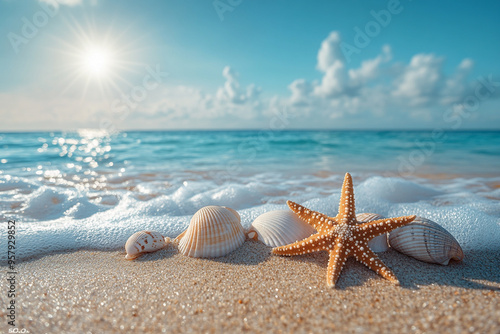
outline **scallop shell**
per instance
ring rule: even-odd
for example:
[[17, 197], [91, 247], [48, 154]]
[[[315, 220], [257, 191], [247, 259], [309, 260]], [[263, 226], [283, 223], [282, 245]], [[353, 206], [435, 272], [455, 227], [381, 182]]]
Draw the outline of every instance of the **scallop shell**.
[[153, 231], [141, 231], [135, 233], [131, 236], [130, 236], [125, 245], [125, 250], [128, 254], [124, 257], [129, 260], [133, 260], [139, 257], [144, 253], [153, 252], [160, 250], [166, 247], [170, 238], [164, 238], [160, 233]]
[[224, 256], [242, 245], [245, 239], [245, 235], [244, 230], [240, 222], [240, 216], [235, 210], [220, 206], [208, 206], [202, 208], [194, 214], [187, 229], [174, 240], [178, 243], [179, 252], [190, 257], [203, 257], [207, 258]]
[[[389, 247], [387, 239], [387, 233], [385, 233], [372, 239], [368, 243], [369, 248], [374, 252], [383, 252], [387, 251]], [[373, 221], [385, 218], [379, 214], [371, 213], [361, 213], [356, 216], [356, 220], [357, 219], [359, 223], [364, 223]]]
[[248, 230], [247, 234], [250, 239], [258, 240], [271, 247], [277, 247], [287, 245], [296, 241], [304, 239], [315, 233], [315, 229], [311, 226], [299, 218], [296, 214], [289, 210], [276, 210], [262, 214], [256, 218]]
[[388, 240], [391, 247], [404, 254], [425, 262], [436, 263], [443, 265], [447, 265], [451, 259], [460, 261], [464, 258], [464, 254], [459, 244], [451, 234], [440, 225], [428, 219], [416, 216], [416, 219], [409, 224], [391, 231], [389, 234]]

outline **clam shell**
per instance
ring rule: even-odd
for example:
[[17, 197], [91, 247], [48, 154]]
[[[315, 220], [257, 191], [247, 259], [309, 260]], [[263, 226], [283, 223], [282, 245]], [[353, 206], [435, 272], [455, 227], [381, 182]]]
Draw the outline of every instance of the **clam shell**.
[[[373, 252], [383, 252], [387, 251], [389, 247], [387, 239], [387, 232], [381, 235], [374, 238], [368, 242], [368, 245]], [[381, 219], [385, 218], [379, 214], [371, 213], [361, 213], [356, 215], [356, 219], [357, 219], [359, 223], [364, 223]]]
[[231, 252], [243, 244], [245, 237], [244, 230], [240, 222], [240, 216], [235, 210], [220, 206], [208, 206], [202, 208], [194, 214], [187, 229], [174, 240], [178, 243], [179, 252], [190, 257], [203, 257], [207, 258], [223, 256]]
[[389, 234], [388, 240], [391, 247], [404, 254], [425, 262], [436, 263], [443, 265], [447, 265], [451, 259], [460, 261], [464, 258], [464, 254], [459, 244], [451, 234], [440, 225], [426, 218], [418, 217], [408, 225], [392, 230]]
[[134, 233], [132, 236], [130, 236], [125, 245], [125, 251], [127, 252], [126, 259], [131, 260], [135, 259], [145, 253], [158, 251], [166, 247], [168, 243], [169, 239], [167, 238], [165, 239], [160, 233], [153, 231], [142, 231]]
[[296, 241], [306, 238], [315, 233], [315, 229], [311, 226], [299, 218], [296, 214], [289, 210], [276, 210], [262, 214], [256, 218], [248, 230], [247, 234], [250, 239], [258, 240], [271, 247], [277, 247], [287, 245]]

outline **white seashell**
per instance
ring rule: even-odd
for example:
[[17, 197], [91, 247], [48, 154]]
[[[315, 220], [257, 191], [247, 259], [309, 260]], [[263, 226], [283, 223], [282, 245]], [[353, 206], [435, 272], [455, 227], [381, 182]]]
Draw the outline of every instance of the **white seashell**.
[[235, 210], [220, 206], [208, 206], [202, 208], [194, 214], [186, 231], [185, 231], [174, 240], [178, 243], [179, 252], [190, 257], [206, 257], [206, 258], [223, 256], [231, 252], [243, 244], [245, 237], [244, 230], [240, 222], [240, 216]]
[[135, 259], [140, 256], [144, 253], [153, 252], [160, 250], [166, 247], [170, 239], [168, 238], [164, 238], [160, 233], [153, 231], [141, 231], [133, 234], [127, 241], [125, 245], [125, 251], [127, 252], [126, 259], [131, 260]]
[[447, 265], [451, 259], [460, 261], [464, 258], [464, 254], [459, 244], [451, 234], [440, 225], [428, 219], [416, 216], [416, 219], [407, 225], [396, 229], [389, 233], [388, 241], [391, 247], [404, 254], [425, 262]]
[[256, 218], [248, 230], [247, 234], [250, 239], [258, 240], [271, 247], [277, 247], [287, 245], [306, 238], [315, 233], [315, 229], [297, 216], [296, 214], [289, 210], [276, 210], [262, 214]]
[[[387, 251], [389, 247], [387, 239], [387, 232], [381, 235], [374, 238], [368, 242], [368, 245], [373, 252], [383, 252]], [[359, 223], [364, 223], [373, 221], [385, 218], [379, 214], [371, 213], [361, 213], [356, 215], [356, 219], [357, 219]]]

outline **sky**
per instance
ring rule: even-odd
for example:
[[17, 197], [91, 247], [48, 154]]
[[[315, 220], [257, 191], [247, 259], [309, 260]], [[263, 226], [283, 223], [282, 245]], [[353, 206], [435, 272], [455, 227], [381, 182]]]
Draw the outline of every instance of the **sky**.
[[0, 131], [44, 131], [95, 128], [111, 131], [121, 130], [234, 129], [422, 129], [439, 130], [500, 129], [500, 1], [375, 1], [217, 0], [159, 0], [155, 1], [109, 0], [0, 0]]

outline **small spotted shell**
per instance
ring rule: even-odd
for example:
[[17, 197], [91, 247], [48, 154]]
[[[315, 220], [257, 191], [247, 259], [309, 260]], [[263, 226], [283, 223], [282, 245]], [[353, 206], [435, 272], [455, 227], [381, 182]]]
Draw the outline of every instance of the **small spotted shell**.
[[425, 262], [436, 263], [443, 265], [447, 265], [451, 259], [460, 261], [464, 258], [464, 254], [459, 244], [451, 234], [440, 225], [428, 219], [416, 216], [416, 219], [409, 224], [391, 231], [388, 238], [390, 246], [396, 250], [404, 254]]
[[174, 240], [178, 243], [179, 252], [190, 257], [201, 257], [208, 258], [224, 256], [242, 245], [245, 239], [245, 235], [244, 230], [240, 222], [240, 215], [233, 209], [221, 206], [208, 206], [202, 208], [194, 214], [187, 229]]
[[129, 260], [133, 260], [139, 257], [144, 253], [153, 252], [160, 250], [166, 247], [170, 238], [164, 238], [160, 233], [153, 231], [141, 231], [133, 234], [127, 241], [125, 245], [125, 250], [127, 254], [125, 258]]
[[[387, 240], [387, 232], [381, 235], [374, 238], [368, 242], [368, 245], [373, 252], [383, 252], [388, 250], [389, 246]], [[359, 223], [364, 223], [373, 221], [385, 218], [379, 214], [371, 213], [361, 213], [356, 215], [356, 219], [357, 219]]]
[[315, 229], [297, 216], [296, 214], [289, 210], [276, 210], [262, 214], [256, 218], [248, 230], [247, 234], [250, 239], [258, 240], [271, 247], [277, 247], [287, 245], [296, 241], [304, 239], [315, 233]]

